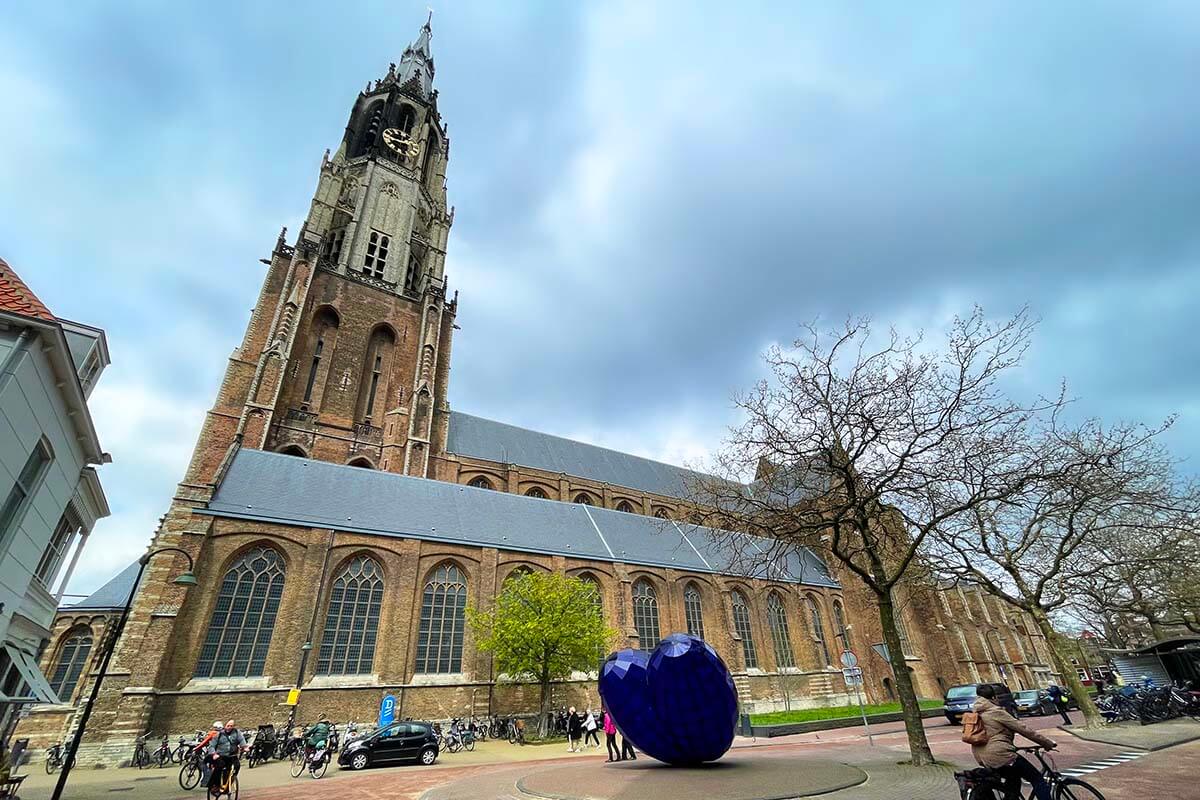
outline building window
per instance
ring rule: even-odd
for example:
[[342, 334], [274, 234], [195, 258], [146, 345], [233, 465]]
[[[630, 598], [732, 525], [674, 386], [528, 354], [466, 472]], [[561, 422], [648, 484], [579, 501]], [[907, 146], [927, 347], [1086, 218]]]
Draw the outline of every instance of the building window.
[[736, 632], [741, 639], [746, 668], [757, 668], [757, 656], [752, 634], [750, 612], [746, 599], [739, 591], [733, 591], [732, 596], [732, 602], [734, 626]]
[[771, 592], [768, 598], [768, 619], [774, 647], [777, 668], [788, 668], [796, 666], [791, 643], [787, 618], [783, 601], [777, 592]]
[[62, 703], [69, 703], [88, 659], [93, 642], [90, 630], [82, 629], [68, 636], [63, 644], [56, 667], [50, 681], [51, 687]]
[[485, 476], [478, 476], [470, 481], [468, 485], [472, 487], [490, 490], [494, 488], [491, 482]]
[[660, 640], [659, 618], [656, 594], [651, 584], [646, 579], [641, 579], [633, 585], [633, 611], [634, 625], [640, 640], [641, 649], [646, 650], [657, 646]]
[[467, 586], [463, 573], [454, 564], [446, 563], [436, 568], [425, 585], [421, 610], [416, 669], [417, 673], [456, 673], [461, 671]]
[[47, 548], [43, 554], [35, 573], [39, 581], [48, 588], [57, 574], [68, 550], [73, 542], [80, 527], [71, 517], [69, 513], [61, 518], [54, 532]]
[[587, 494], [583, 493], [578, 493], [575, 497], [573, 502], [577, 504], [588, 505], [593, 505], [593, 501]]
[[372, 415], [375, 402], [382, 370], [382, 354], [377, 354], [374, 359], [366, 408], [365, 420], [369, 421]]
[[546, 499], [547, 497], [545, 491], [539, 487], [535, 486], [525, 492], [525, 496], [538, 499]]
[[30, 499], [39, 486], [53, 458], [49, 444], [43, 439], [36, 444], [29, 455], [7, 497], [0, 514], [0, 544], [6, 544], [21, 521]]
[[282, 557], [274, 548], [260, 546], [247, 551], [226, 573], [220, 588], [195, 673], [196, 677], [246, 677], [262, 675], [284, 585], [285, 571]]
[[695, 584], [689, 583], [685, 589], [684, 596], [685, 621], [688, 634], [704, 639], [702, 596]]
[[324, 342], [323, 338], [318, 338], [315, 346], [303, 400], [306, 404], [311, 401], [313, 391], [319, 368], [324, 346]]
[[341, 252], [346, 229], [342, 228], [327, 234], [323, 246], [323, 251], [322, 255], [333, 265], [337, 265], [340, 259]]
[[814, 651], [819, 663], [830, 667], [832, 663], [823, 628], [823, 624], [818, 604], [813, 596], [807, 594], [805, 601], [809, 613], [811, 630], [814, 642]]
[[390, 236], [376, 231], [371, 231], [369, 239], [362, 272], [375, 278], [382, 279], [385, 271], [390, 243]]
[[616, 507], [616, 511], [627, 513], [633, 513], [634, 509], [632, 505], [627, 501], [621, 500]]
[[835, 625], [841, 640], [841, 646], [844, 650], [848, 650], [852, 649], [849, 637], [849, 631], [845, 622], [845, 616], [844, 609], [840, 601], [834, 600], [832, 604]]
[[897, 610], [895, 614], [895, 622], [898, 636], [900, 640], [902, 654], [906, 657], [914, 657], [914, 652], [904, 619], [902, 613]]
[[372, 671], [383, 592], [382, 568], [372, 557], [358, 556], [349, 562], [333, 582], [322, 641], [318, 655], [317, 672], [321, 674], [367, 674]]
[[669, 519], [669, 513], [667, 509], [662, 507], [660, 507], [655, 510], [653, 515], [657, 518], [662, 519]]
[[409, 262], [406, 271], [404, 286], [405, 291], [411, 294], [415, 292], [420, 273], [420, 260], [414, 255]]

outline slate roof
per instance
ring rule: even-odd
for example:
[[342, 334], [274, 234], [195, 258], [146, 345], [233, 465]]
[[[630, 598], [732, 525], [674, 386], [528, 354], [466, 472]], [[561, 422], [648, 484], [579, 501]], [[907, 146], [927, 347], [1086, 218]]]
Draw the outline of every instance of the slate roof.
[[[485, 547], [710, 573], [750, 576], [820, 586], [837, 587], [821, 560], [807, 550], [777, 553], [768, 571], [761, 563], [743, 567], [750, 562], [714, 545], [706, 529], [641, 515], [351, 467], [258, 450], [240, 449], [205, 512], [218, 516]], [[761, 556], [771, 548], [772, 541], [741, 535], [739, 550]]]
[[139, 569], [139, 562], [135, 561], [86, 598], [75, 604], [60, 607], [60, 610], [118, 610], [123, 608], [132, 589]]
[[695, 480], [709, 477], [695, 471], [613, 450], [523, 428], [451, 410], [446, 451], [458, 455], [533, 468], [573, 476], [670, 497], [685, 498], [694, 493]]
[[18, 314], [48, 322], [55, 322], [56, 318], [42, 302], [3, 259], [0, 259], [0, 310]]

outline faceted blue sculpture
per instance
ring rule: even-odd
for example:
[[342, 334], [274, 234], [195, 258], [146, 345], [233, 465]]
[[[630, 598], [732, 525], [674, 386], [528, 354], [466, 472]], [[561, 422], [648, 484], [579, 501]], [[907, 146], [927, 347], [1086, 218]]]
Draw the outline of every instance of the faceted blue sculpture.
[[685, 634], [671, 634], [651, 652], [628, 649], [610, 655], [603, 665], [599, 676], [599, 693], [615, 724], [636, 748], [658, 760], [674, 765], [696, 764], [720, 758], [732, 744], [738, 715], [736, 690], [729, 671], [715, 651], [700, 638]]

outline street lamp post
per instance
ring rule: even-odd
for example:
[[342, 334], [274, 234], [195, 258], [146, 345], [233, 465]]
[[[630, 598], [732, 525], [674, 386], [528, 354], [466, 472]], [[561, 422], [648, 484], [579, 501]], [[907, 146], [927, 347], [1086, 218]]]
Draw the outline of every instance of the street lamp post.
[[60, 800], [70, 773], [74, 765], [79, 747], [87, 724], [99, 693], [100, 688], [118, 641], [124, 629], [135, 596], [146, 567], [152, 557], [163, 552], [176, 552], [184, 555], [187, 560], [187, 570], [174, 579], [173, 584], [188, 587], [198, 584], [193, 572], [194, 564], [191, 554], [179, 547], [164, 547], [148, 552], [139, 558], [139, 570], [128, 595], [116, 628], [108, 643], [88, 700], [64, 758], [64, 763], [53, 793], [51, 800]]
[[[865, 707], [862, 694], [862, 682], [863, 674], [860, 667], [859, 678], [855, 684], [856, 696], [860, 708], [860, 712], [870, 747], [873, 746], [873, 738], [865, 711]], [[852, 653], [848, 639], [848, 633], [853, 625], [847, 624], [842, 631], [836, 632], [835, 635], [843, 641], [843, 668], [852, 668], [845, 658], [845, 654]]]

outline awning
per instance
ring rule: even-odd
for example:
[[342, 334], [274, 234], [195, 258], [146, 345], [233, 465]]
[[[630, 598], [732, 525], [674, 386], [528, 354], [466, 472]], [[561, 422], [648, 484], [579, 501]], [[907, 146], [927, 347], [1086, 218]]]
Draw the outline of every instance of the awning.
[[39, 703], [60, 704], [59, 699], [42, 673], [34, 657], [11, 643], [6, 643], [0, 653], [0, 703], [17, 704], [32, 704]]

